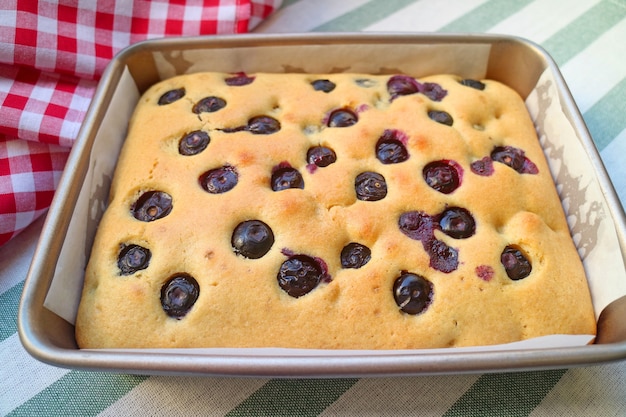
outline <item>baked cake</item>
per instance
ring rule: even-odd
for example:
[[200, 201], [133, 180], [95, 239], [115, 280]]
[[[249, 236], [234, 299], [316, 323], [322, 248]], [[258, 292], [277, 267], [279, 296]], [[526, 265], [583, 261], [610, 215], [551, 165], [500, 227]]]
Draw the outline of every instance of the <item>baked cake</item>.
[[595, 320], [584, 270], [570, 234], [551, 174], [523, 100], [510, 88], [493, 80], [473, 80], [447, 74], [416, 79], [405, 75], [328, 74], [247, 74], [197, 73], [170, 78], [153, 86], [141, 97], [131, 121], [111, 187], [109, 205], [100, 224], [89, 261], [76, 324], [76, 338], [80, 348], [271, 347], [351, 349], [409, 349], [499, 344], [550, 334], [595, 334]]

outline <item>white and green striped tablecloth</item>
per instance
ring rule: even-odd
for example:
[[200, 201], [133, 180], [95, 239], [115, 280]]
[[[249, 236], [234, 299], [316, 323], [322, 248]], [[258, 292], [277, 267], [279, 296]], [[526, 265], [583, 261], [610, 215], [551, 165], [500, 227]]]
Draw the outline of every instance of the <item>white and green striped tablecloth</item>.
[[[0, 415], [25, 416], [76, 416], [227, 415], [232, 416], [257, 415], [452, 416], [626, 416], [626, 361], [586, 368], [518, 373], [391, 378], [281, 380], [277, 379], [154, 377], [121, 375], [61, 369], [35, 361], [23, 350], [16, 332], [17, 308], [26, 272], [43, 222], [39, 221], [0, 250]], [[480, 32], [510, 34], [527, 38], [545, 47], [558, 63], [601, 154], [622, 201], [626, 202], [626, 7], [626, 0], [285, 0], [281, 9], [258, 28], [257, 32], [358, 31]]]

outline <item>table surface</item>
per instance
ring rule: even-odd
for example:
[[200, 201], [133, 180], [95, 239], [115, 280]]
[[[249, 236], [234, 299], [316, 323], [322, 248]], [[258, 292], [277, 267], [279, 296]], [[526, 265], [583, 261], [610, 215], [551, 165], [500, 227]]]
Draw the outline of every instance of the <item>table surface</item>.
[[[178, 413], [184, 415], [360, 415], [392, 416], [411, 415], [436, 416], [486, 415], [495, 416], [626, 416], [626, 361], [585, 368], [514, 373], [391, 378], [295, 379], [150, 377], [67, 370], [43, 364], [30, 357], [21, 346], [17, 333], [16, 316], [23, 283], [42, 225], [40, 219], [0, 251], [0, 415], [30, 416], [57, 415], [161, 415]], [[598, 148], [621, 201], [626, 202], [626, 165], [622, 161], [626, 144], [626, 0], [523, 0], [285, 0], [281, 9], [254, 31], [258, 33], [352, 31], [455, 32], [481, 32], [521, 36], [542, 45], [557, 61]]]

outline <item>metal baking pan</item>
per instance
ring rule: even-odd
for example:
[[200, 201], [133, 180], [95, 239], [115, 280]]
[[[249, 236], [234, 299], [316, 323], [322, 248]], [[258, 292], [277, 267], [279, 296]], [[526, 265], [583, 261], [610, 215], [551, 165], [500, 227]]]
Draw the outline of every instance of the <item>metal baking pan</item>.
[[[61, 367], [141, 374], [282, 377], [325, 377], [413, 375], [496, 372], [563, 368], [604, 363], [626, 359], [626, 296], [609, 301], [598, 316], [598, 334], [594, 344], [553, 348], [501, 349], [497, 347], [481, 351], [454, 349], [433, 352], [428, 350], [371, 352], [363, 351], [307, 351], [281, 350], [270, 354], [242, 349], [202, 350], [80, 350], [75, 343], [72, 310], [58, 311], [48, 305], [49, 293], [54, 292], [70, 306], [77, 304], [82, 286], [82, 276], [97, 224], [106, 200], [110, 178], [94, 175], [92, 171], [102, 164], [114, 165], [119, 149], [104, 140], [122, 143], [129, 114], [142, 92], [157, 81], [181, 73], [207, 70], [231, 72], [338, 72], [342, 71], [371, 73], [392, 72], [421, 72], [413, 76], [447, 72], [467, 77], [491, 78], [511, 86], [525, 98], [532, 92], [541, 77], [547, 74], [557, 92], [560, 109], [572, 131], [572, 147], [582, 148], [584, 166], [593, 173], [589, 187], [597, 190], [604, 228], [614, 241], [618, 270], [623, 271], [626, 245], [626, 217], [583, 120], [554, 61], [537, 45], [517, 37], [471, 34], [322, 33], [318, 34], [220, 36], [153, 40], [135, 44], [118, 54], [105, 71], [72, 151], [47, 218], [25, 283], [18, 316], [19, 335], [27, 351], [37, 359]], [[54, 285], [63, 277], [70, 277], [73, 284]], [[578, 225], [573, 235], [586, 234], [585, 225]], [[617, 276], [618, 286], [626, 287], [626, 276]], [[568, 200], [566, 205], [575, 209], [576, 200]], [[104, 163], [93, 158], [106, 155]], [[91, 197], [82, 203], [85, 194]], [[553, 172], [558, 184], [559, 176]]]

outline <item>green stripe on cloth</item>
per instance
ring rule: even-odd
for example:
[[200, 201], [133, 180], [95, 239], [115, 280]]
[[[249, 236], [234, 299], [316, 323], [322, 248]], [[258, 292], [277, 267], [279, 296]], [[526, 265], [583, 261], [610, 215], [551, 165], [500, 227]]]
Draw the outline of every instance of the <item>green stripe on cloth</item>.
[[380, 1], [372, 0], [364, 5], [353, 10], [335, 19], [329, 21], [313, 29], [312, 32], [345, 31], [358, 31], [376, 22], [408, 5], [416, 2], [418, 0], [390, 0]]
[[626, 92], [626, 78], [624, 78], [603, 97], [584, 113], [583, 117], [598, 149], [603, 150], [620, 133], [626, 128]]
[[485, 32], [498, 23], [521, 9], [532, 1], [526, 0], [491, 0], [484, 3], [473, 10], [454, 21], [443, 27], [438, 31], [445, 32]]
[[[612, 1], [605, 0], [597, 4], [544, 42], [541, 44], [550, 54], [559, 65], [561, 65], [573, 57], [599, 37], [610, 28], [622, 20], [626, 15], [626, 4], [619, 5]], [[600, 26], [598, 22], [604, 22]]]
[[483, 375], [457, 401], [444, 415], [444, 417], [458, 417], [470, 415], [475, 416], [500, 416], [515, 417], [528, 416], [541, 402], [567, 371], [562, 369], [553, 371], [541, 371], [517, 373], [487, 374]]
[[346, 391], [356, 383], [359, 379], [273, 379], [266, 384], [228, 413], [228, 417], [251, 416], [297, 416], [301, 417], [316, 416], [333, 403]]
[[143, 376], [119, 375], [100, 373], [92, 373], [80, 371], [71, 371], [7, 415], [12, 417], [27, 416], [45, 416], [49, 417], [62, 416], [79, 416], [84, 417], [95, 416], [131, 390], [147, 378]]
[[292, 4], [296, 3], [301, 0], [283, 0], [281, 4], [281, 8], [284, 8]]
[[23, 288], [24, 280], [0, 295], [0, 342], [13, 335], [17, 330], [17, 316], [18, 308]]

